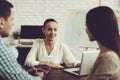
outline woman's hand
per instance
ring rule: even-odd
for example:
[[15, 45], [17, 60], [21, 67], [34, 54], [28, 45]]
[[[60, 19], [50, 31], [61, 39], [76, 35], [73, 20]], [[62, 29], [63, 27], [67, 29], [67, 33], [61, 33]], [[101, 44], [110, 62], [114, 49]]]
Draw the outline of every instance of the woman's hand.
[[61, 68], [65, 68], [62, 66], [57, 64], [53, 64], [47, 63], [46, 65], [52, 68], [59, 68], [57, 69]]
[[65, 68], [63, 66], [56, 64], [48, 63], [44, 62], [40, 62], [39, 66], [40, 65], [44, 65], [48, 66], [52, 68], [59, 68], [57, 69], [61, 68]]
[[46, 62], [40, 62], [39, 65], [46, 65], [48, 63]]

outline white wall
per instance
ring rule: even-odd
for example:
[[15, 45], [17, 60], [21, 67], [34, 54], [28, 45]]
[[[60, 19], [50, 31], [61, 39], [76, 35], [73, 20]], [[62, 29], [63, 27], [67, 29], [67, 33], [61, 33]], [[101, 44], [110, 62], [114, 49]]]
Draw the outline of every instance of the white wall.
[[[86, 9], [90, 9], [99, 5], [99, 2], [100, 0], [7, 0], [11, 2], [12, 2], [14, 6], [15, 18], [15, 23], [13, 31], [18, 30], [19, 30], [21, 25], [42, 25], [45, 19], [49, 18], [53, 18], [57, 20], [59, 24], [59, 29], [58, 36], [61, 41], [65, 41], [65, 29], [66, 25], [65, 27], [66, 22], [67, 10], [73, 10], [77, 9], [77, 10], [81, 9], [85, 10]], [[109, 6], [113, 8], [120, 8], [120, 0], [101, 0], [101, 1], [101, 5], [104, 5]], [[72, 47], [73, 54], [74, 53], [78, 53], [79, 49], [78, 48], [79, 45], [78, 45], [74, 47]]]
[[[65, 29], [63, 28], [65, 28], [66, 16], [66, 11], [72, 9], [70, 10], [79, 9], [90, 9], [99, 5], [99, 0], [8, 0], [13, 3], [15, 7], [14, 6], [15, 16], [15, 23], [13, 31], [21, 28], [19, 27], [22, 25], [28, 24], [29, 26], [30, 24], [33, 25], [42, 25], [45, 19], [49, 18], [53, 18], [57, 20], [59, 24], [59, 38], [62, 40], [64, 40], [65, 36], [64, 34]], [[103, 5], [107, 5], [111, 7], [120, 7], [120, 0], [101, 0], [101, 4]]]

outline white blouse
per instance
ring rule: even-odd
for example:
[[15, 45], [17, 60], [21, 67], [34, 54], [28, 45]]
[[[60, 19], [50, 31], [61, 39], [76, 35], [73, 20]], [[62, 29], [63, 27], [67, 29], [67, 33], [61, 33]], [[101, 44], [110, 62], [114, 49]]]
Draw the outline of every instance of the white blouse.
[[57, 41], [55, 44], [53, 49], [51, 53], [50, 54], [49, 56], [45, 47], [45, 44], [43, 39], [36, 39], [35, 42], [34, 42], [32, 47], [26, 58], [25, 62], [25, 66], [33, 66], [37, 65], [41, 62], [44, 62], [56, 64], [61, 64], [65, 63], [67, 67], [68, 66], [74, 64], [80, 63], [81, 62], [75, 59], [75, 58], [68, 47], [63, 43]]

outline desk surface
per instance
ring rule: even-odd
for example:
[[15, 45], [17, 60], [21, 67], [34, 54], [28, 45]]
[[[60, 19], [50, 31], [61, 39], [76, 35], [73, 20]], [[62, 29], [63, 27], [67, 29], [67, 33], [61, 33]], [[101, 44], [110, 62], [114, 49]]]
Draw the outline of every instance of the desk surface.
[[86, 77], [78, 77], [74, 75], [64, 72], [63, 69], [51, 69], [46, 78], [46, 80], [86, 80]]

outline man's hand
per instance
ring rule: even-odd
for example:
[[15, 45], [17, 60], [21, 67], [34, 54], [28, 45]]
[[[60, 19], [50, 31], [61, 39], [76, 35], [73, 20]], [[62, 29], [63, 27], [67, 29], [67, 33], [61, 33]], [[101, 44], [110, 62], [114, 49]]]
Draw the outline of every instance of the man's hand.
[[35, 72], [35, 76], [38, 76], [43, 79], [43, 78], [45, 74], [43, 71], [40, 71], [36, 70]]
[[43, 78], [45, 75], [46, 74], [44, 70], [40, 68], [32, 68], [27, 71], [32, 75], [39, 76], [41, 78]]

